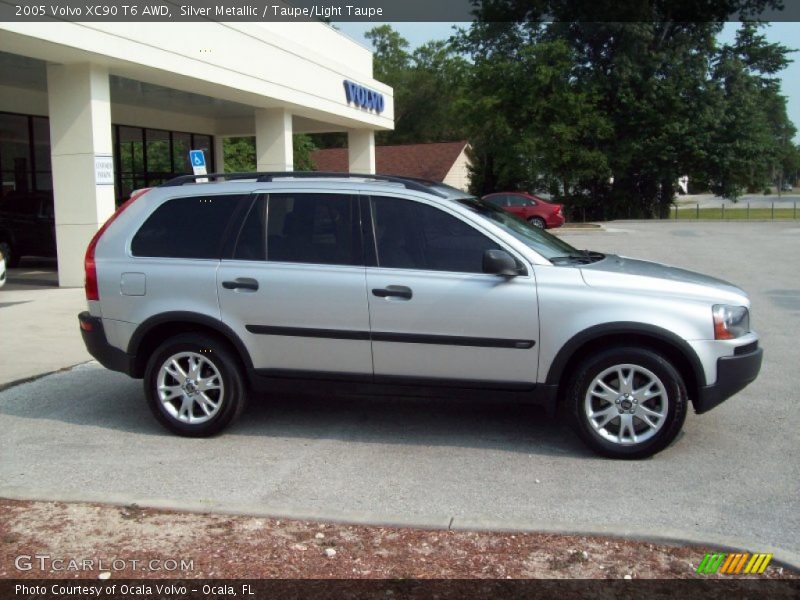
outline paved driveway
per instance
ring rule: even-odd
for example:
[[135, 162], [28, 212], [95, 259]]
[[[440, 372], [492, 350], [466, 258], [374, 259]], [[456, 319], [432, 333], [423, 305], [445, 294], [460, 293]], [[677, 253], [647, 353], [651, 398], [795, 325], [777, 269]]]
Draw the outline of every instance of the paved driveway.
[[0, 392], [0, 495], [146, 503], [290, 515], [466, 527], [478, 525], [687, 536], [744, 544], [751, 550], [768, 551], [783, 547], [795, 563], [800, 552], [800, 421], [797, 341], [800, 337], [800, 226], [784, 223], [617, 223], [612, 231], [563, 234], [577, 246], [661, 260], [727, 278], [751, 291], [754, 301], [753, 324], [762, 333], [766, 356], [760, 380], [724, 405], [701, 418], [690, 413], [679, 441], [653, 459], [637, 462], [617, 462], [593, 457], [572, 434], [529, 407], [470, 402], [384, 399], [281, 398], [251, 405], [241, 421], [222, 436], [206, 440], [183, 439], [166, 434], [153, 421], [143, 402], [140, 383], [90, 364]]

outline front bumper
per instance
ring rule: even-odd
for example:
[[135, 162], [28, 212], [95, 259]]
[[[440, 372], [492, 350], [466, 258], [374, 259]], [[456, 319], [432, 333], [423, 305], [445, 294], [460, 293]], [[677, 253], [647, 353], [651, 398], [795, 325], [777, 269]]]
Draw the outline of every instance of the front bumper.
[[758, 346], [740, 354], [718, 358], [717, 363], [717, 381], [712, 385], [700, 388], [698, 397], [693, 402], [696, 413], [701, 414], [709, 411], [741, 390], [757, 378], [761, 367], [763, 355], [763, 349]]
[[102, 365], [108, 369], [125, 373], [129, 375], [133, 374], [133, 358], [122, 350], [109, 344], [107, 340], [101, 319], [91, 316], [89, 312], [84, 311], [78, 315], [79, 323], [82, 337], [88, 352]]

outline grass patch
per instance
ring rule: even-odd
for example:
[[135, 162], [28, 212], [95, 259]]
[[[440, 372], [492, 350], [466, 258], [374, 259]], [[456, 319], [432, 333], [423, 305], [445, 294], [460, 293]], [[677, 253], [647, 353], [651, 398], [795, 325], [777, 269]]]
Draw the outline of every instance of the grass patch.
[[775, 208], [773, 213], [772, 208], [752, 208], [748, 211], [746, 206], [726, 207], [724, 211], [720, 208], [702, 208], [698, 209], [687, 207], [677, 209], [677, 218], [674, 207], [670, 212], [670, 220], [677, 220], [773, 220], [788, 220], [797, 219], [800, 215], [800, 210], [796, 211], [792, 208]]

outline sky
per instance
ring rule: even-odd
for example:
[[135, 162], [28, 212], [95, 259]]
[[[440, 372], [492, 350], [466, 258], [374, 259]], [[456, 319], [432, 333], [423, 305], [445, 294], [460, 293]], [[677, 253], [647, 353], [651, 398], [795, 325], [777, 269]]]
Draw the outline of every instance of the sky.
[[[397, 22], [389, 24], [408, 40], [413, 49], [431, 40], [448, 38], [453, 34], [455, 26], [467, 27], [469, 23], [447, 23], [443, 22], [419, 23], [409, 23]], [[800, 51], [789, 56], [795, 60], [781, 73], [782, 81], [782, 92], [787, 98], [787, 114], [796, 127], [800, 130]], [[775, 22], [766, 27], [762, 31], [770, 42], [777, 42], [793, 49], [800, 49], [800, 22]], [[371, 49], [370, 43], [364, 37], [365, 32], [384, 23], [337, 22], [336, 27], [356, 41]], [[733, 43], [739, 23], [728, 23], [720, 36], [720, 41], [724, 43]], [[795, 143], [800, 143], [800, 131], [795, 137]]]

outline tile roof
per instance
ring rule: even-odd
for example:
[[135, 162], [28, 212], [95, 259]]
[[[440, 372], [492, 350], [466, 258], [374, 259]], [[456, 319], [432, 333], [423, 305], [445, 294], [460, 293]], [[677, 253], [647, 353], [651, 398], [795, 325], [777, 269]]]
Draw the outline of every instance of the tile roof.
[[[439, 182], [443, 181], [467, 143], [466, 141], [453, 142], [376, 146], [376, 173], [421, 178]], [[313, 152], [311, 157], [318, 171], [348, 172], [348, 148], [321, 149]]]

